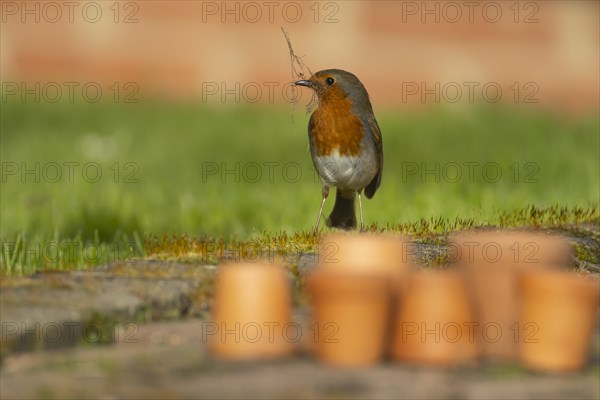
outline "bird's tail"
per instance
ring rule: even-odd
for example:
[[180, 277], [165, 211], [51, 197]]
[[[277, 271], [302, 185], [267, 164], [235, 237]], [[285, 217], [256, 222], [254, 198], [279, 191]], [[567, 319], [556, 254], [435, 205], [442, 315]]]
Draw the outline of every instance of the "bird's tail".
[[355, 212], [355, 191], [341, 191], [337, 189], [334, 207], [330, 215], [327, 219], [326, 223], [328, 227], [338, 228], [348, 230], [356, 228], [357, 222]]

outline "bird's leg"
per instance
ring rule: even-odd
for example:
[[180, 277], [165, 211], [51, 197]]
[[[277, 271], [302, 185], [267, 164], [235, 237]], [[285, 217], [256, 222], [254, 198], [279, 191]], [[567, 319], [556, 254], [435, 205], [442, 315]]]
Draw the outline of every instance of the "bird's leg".
[[362, 200], [361, 191], [358, 191], [359, 208], [360, 216], [360, 231], [363, 232], [364, 230], [364, 222], [363, 213]]
[[315, 236], [317, 235], [320, 222], [325, 202], [328, 196], [329, 192], [329, 186], [323, 186], [322, 191], [322, 200], [319, 212], [315, 226], [314, 232]]

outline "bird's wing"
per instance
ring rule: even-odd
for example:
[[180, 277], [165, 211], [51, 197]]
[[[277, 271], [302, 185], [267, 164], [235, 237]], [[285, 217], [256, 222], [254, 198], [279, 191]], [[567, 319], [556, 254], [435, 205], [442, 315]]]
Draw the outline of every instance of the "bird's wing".
[[376, 151], [376, 155], [378, 164], [378, 170], [375, 176], [365, 189], [365, 194], [368, 199], [372, 198], [380, 185], [381, 181], [383, 166], [383, 148], [382, 137], [380, 129], [375, 117], [372, 113], [367, 119], [367, 127], [371, 133], [373, 137]]

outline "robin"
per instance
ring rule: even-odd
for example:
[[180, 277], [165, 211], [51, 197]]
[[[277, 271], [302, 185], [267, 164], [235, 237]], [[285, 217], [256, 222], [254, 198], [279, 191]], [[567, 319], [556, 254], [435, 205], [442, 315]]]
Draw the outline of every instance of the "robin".
[[358, 194], [360, 217], [360, 229], [364, 231], [364, 224], [361, 192], [364, 191], [367, 198], [372, 198], [380, 185], [383, 165], [383, 152], [381, 132], [374, 115], [367, 91], [358, 78], [347, 71], [336, 69], [318, 71], [306, 80], [295, 81], [295, 85], [308, 87], [316, 93], [318, 105], [310, 117], [308, 128], [309, 143], [313, 163], [322, 181], [322, 200], [315, 227], [317, 233], [325, 202], [331, 186], [337, 188], [334, 208], [326, 222], [327, 226], [349, 230], [356, 228], [355, 199]]

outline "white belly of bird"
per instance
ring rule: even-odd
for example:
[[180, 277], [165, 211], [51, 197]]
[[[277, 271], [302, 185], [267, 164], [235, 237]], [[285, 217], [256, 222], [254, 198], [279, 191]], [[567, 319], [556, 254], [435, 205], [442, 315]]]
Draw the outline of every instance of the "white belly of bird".
[[[363, 158], [355, 157], [343, 156], [336, 150], [331, 155], [317, 157], [315, 161], [316, 167], [322, 180], [325, 185], [331, 186], [343, 189], [362, 190], [369, 184], [377, 172], [376, 163], [372, 162], [367, 162], [369, 157], [375, 157], [369, 152], [363, 152]], [[368, 165], [372, 165], [374, 168], [364, 168]]]

